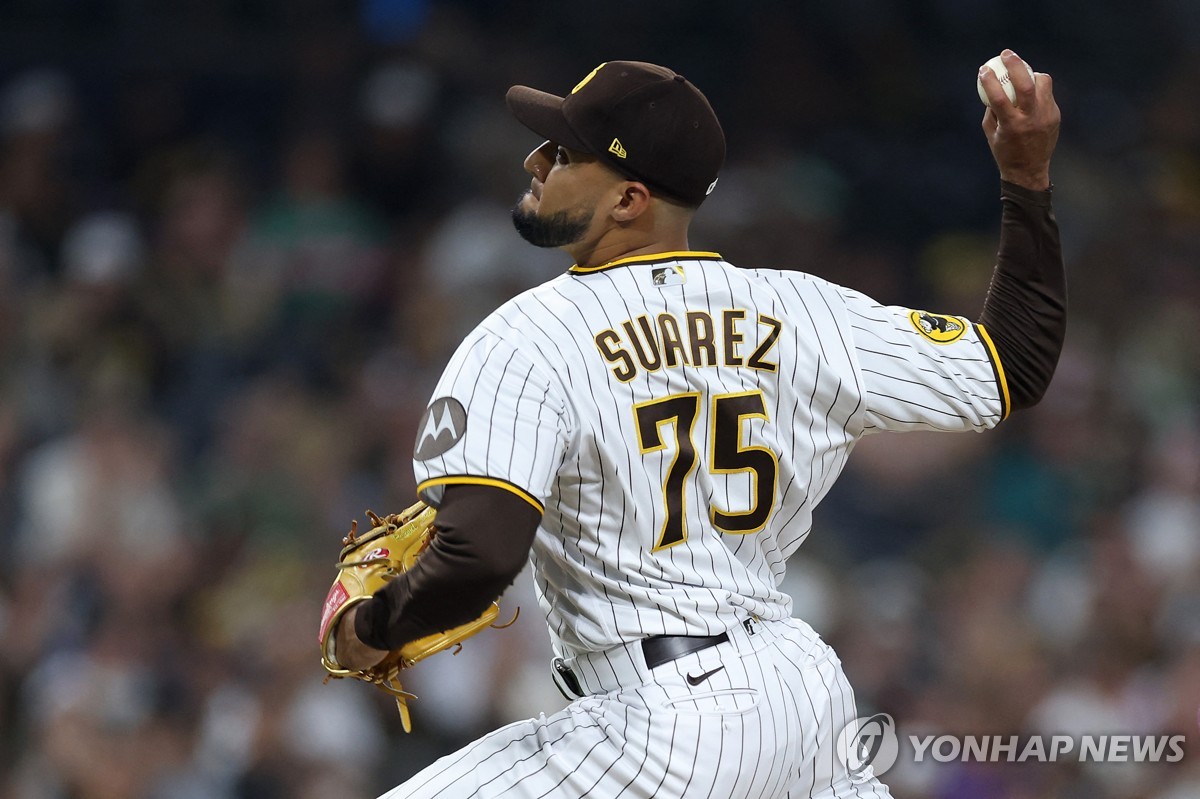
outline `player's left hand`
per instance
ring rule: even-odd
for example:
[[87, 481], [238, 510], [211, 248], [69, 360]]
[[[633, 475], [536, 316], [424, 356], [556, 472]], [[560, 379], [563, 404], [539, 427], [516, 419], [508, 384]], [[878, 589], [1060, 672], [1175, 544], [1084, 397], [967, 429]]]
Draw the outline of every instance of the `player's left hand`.
[[406, 701], [415, 697], [400, 685], [399, 672], [441, 651], [460, 646], [462, 642], [494, 624], [499, 614], [499, 604], [494, 600], [475, 618], [462, 624], [409, 641], [389, 651], [373, 648], [357, 636], [356, 619], [365, 602], [370, 601], [381, 591], [392, 587], [396, 578], [411, 571], [433, 543], [437, 530], [435, 523], [436, 510], [420, 500], [400, 513], [382, 517], [367, 511], [373, 528], [360, 535], [355, 522], [344, 539], [338, 562], [338, 573], [323, 603], [318, 639], [322, 665], [331, 678], [352, 678], [371, 683], [395, 697], [404, 729], [412, 731]]
[[1015, 104], [1009, 101], [999, 81], [990, 68], [980, 68], [980, 82], [990, 102], [982, 121], [982, 126], [1003, 180], [1034, 190], [1047, 190], [1050, 186], [1049, 165], [1058, 138], [1061, 114], [1053, 95], [1053, 82], [1050, 75], [1036, 72], [1036, 80], [1030, 76], [1021, 59], [1012, 50], [1006, 49], [1001, 55], [1009, 74], [1016, 97]]
[[344, 668], [357, 671], [368, 671], [382, 662], [390, 652], [373, 648], [363, 643], [358, 637], [355, 631], [355, 618], [361, 605], [356, 605], [346, 612], [339, 621], [335, 634], [335, 650], [338, 661]]

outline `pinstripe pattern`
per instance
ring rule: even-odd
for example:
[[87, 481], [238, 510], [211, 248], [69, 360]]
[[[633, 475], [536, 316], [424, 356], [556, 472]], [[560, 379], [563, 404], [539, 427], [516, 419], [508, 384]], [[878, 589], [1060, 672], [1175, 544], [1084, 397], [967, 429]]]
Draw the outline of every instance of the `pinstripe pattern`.
[[[905, 308], [885, 308], [864, 295], [800, 273], [737, 269], [713, 254], [675, 253], [562, 276], [506, 302], [464, 341], [435, 389], [434, 398], [452, 397], [465, 408], [467, 422], [456, 444], [414, 465], [423, 496], [437, 506], [445, 482], [477, 481], [508, 488], [546, 509], [531, 552], [536, 586], [557, 654], [573, 662], [595, 695], [576, 702], [563, 713], [504, 728], [436, 765], [392, 796], [887, 796], [882, 786], [850, 786], [833, 756], [832, 739], [853, 715], [853, 698], [835, 656], [803, 624], [789, 621], [792, 600], [778, 589], [788, 559], [810, 532], [813, 509], [832, 485], [860, 436], [879, 430], [983, 430], [1002, 419], [1001, 371], [973, 326], [953, 328], [959, 339], [943, 345], [920, 333]], [[773, 630], [771, 647], [753, 658], [708, 650], [661, 667], [673, 680], [619, 666], [631, 643], [650, 635], [714, 635], [753, 615]], [[682, 712], [672, 704], [694, 694], [681, 675], [719, 657], [724, 669], [703, 687], [748, 691], [757, 698], [753, 711], [737, 710]]]
[[[836, 735], [855, 714], [853, 697], [835, 653], [806, 625], [796, 620], [759, 623], [753, 636], [739, 626], [731, 631], [732, 641], [647, 671], [635, 647], [621, 653], [618, 671], [630, 668], [643, 673], [643, 680], [578, 700], [557, 714], [510, 724], [431, 765], [380, 799], [434, 799], [568, 797], [747, 797], [814, 797], [818, 799], [891, 799], [887, 788], [874, 778], [852, 784], [835, 750]], [[607, 684], [598, 654], [590, 668], [580, 670]], [[685, 676], [720, 668], [697, 687], [688, 684]]]
[[[867, 431], [919, 429], [978, 430], [1000, 420], [1001, 398], [989, 355], [974, 327], [953, 344], [939, 345], [921, 336], [908, 319], [909, 309], [884, 307], [856, 292], [795, 272], [737, 269], [711, 255], [692, 258], [636, 260], [580, 275], [567, 274], [516, 297], [490, 316], [459, 348], [433, 395], [455, 397], [466, 408], [468, 420], [462, 440], [442, 455], [414, 464], [425, 497], [437, 505], [443, 480], [500, 480], [546, 508], [533, 552], [538, 592], [560, 655], [598, 650], [654, 634], [714, 635], [748, 614], [771, 620], [790, 617], [790, 599], [777, 588], [788, 557], [809, 534], [814, 509], [843, 468], [855, 441]], [[756, 474], [745, 467], [720, 472], [711, 461], [717, 427], [712, 398], [758, 392], [766, 418], [744, 417], [733, 432], [739, 447], [763, 447], [778, 457], [774, 505], [763, 529], [751, 535], [722, 534], [712, 528], [711, 512], [743, 513], [755, 507]], [[679, 455], [679, 419], [661, 420], [662, 447], [640, 453], [634, 406], [692, 392], [701, 397], [691, 435], [697, 463], [677, 488], [685, 515], [686, 541], [656, 549], [667, 521], [668, 473]], [[686, 337], [688, 312], [702, 312], [713, 324], [717, 361], [726, 358], [722, 312], [740, 308], [740, 365], [708, 366], [685, 344], [674, 368], [645, 334], [663, 314], [680, 321]], [[593, 339], [601, 330], [614, 330], [635, 363], [637, 349], [623, 325], [627, 321], [653, 369], [638, 367], [630, 380], [619, 380]], [[759, 312], [781, 321], [782, 331], [764, 359], [777, 368], [751, 369], [746, 362], [773, 329], [757, 322]], [[651, 276], [665, 265], [682, 270], [683, 283], [657, 286]]]

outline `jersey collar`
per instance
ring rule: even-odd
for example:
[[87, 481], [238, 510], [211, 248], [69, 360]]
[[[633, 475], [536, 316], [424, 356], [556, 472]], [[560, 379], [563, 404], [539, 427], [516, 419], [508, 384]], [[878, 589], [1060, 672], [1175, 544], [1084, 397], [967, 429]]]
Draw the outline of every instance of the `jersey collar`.
[[699, 251], [673, 251], [669, 252], [647, 254], [618, 259], [594, 267], [582, 267], [574, 264], [567, 272], [571, 274], [591, 274], [618, 267], [639, 264], [650, 264], [683, 260], [722, 260], [720, 253]]

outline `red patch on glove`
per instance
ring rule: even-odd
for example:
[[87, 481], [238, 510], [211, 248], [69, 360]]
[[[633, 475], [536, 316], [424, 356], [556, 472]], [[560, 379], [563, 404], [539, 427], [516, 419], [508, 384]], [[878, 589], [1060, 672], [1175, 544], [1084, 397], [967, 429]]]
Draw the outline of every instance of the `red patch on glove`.
[[324, 602], [320, 627], [318, 637], [319, 644], [324, 642], [328, 628], [338, 610], [349, 598], [348, 590], [339, 582], [332, 586]]

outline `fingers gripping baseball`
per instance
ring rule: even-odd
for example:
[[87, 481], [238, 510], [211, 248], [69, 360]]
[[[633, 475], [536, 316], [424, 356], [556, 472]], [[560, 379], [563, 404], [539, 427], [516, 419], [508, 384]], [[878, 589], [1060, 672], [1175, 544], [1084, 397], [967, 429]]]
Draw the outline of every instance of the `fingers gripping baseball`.
[[1043, 73], [1030, 74], [1023, 61], [1012, 50], [1005, 50], [1001, 55], [1016, 101], [1011, 103], [997, 75], [986, 65], [980, 69], [979, 82], [990, 103], [981, 124], [1001, 174], [1001, 179], [1035, 190], [1044, 190], [1050, 187], [1049, 165], [1058, 137], [1061, 115], [1053, 94], [1053, 82], [1050, 75]]

